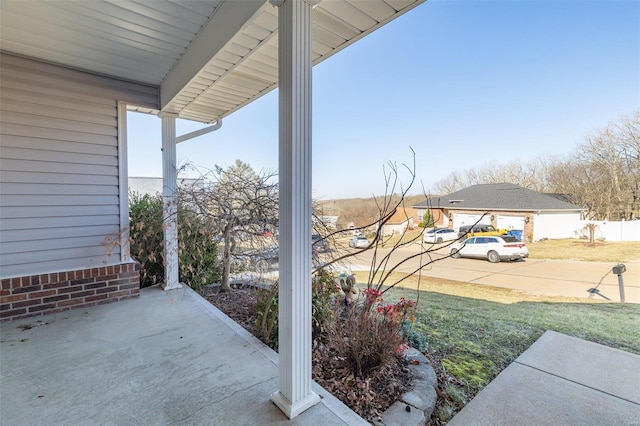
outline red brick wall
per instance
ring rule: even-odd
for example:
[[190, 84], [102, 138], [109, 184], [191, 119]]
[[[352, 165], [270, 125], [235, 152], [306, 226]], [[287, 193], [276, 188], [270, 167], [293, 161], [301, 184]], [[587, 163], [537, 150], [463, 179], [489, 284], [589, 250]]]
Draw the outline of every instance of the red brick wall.
[[0, 319], [8, 320], [47, 314], [67, 310], [78, 307], [86, 307], [138, 296], [139, 292], [139, 263], [124, 263], [119, 265], [21, 277], [2, 279], [0, 293]]

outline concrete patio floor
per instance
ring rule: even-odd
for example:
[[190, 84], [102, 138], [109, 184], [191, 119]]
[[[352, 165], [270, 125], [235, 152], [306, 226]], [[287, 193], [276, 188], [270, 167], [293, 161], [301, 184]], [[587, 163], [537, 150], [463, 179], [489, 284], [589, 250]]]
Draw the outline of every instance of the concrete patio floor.
[[270, 401], [270, 394], [278, 389], [277, 354], [188, 288], [166, 292], [153, 286], [142, 290], [139, 298], [83, 309], [79, 309], [1, 324], [0, 361], [0, 425], [86, 425], [107, 424], [130, 425], [245, 425], [268, 424], [316, 425], [348, 425], [369, 424], [314, 382], [314, 390], [323, 400], [291, 421]]

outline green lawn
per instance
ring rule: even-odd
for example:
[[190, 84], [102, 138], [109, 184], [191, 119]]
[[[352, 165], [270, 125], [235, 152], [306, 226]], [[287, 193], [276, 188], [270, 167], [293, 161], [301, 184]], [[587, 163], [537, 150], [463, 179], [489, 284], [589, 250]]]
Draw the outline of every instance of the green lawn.
[[423, 345], [424, 350], [432, 359], [437, 372], [447, 374], [451, 379], [447, 385], [441, 384], [436, 414], [440, 421], [446, 421], [499, 373], [532, 344], [547, 330], [552, 330], [640, 355], [640, 306], [629, 304], [606, 303], [569, 298], [540, 296], [507, 289], [436, 279], [422, 280], [419, 292], [417, 277], [410, 277], [403, 288], [397, 287], [385, 294], [385, 302], [393, 302], [402, 297], [413, 300], [419, 299], [418, 309], [413, 326], [416, 340]]

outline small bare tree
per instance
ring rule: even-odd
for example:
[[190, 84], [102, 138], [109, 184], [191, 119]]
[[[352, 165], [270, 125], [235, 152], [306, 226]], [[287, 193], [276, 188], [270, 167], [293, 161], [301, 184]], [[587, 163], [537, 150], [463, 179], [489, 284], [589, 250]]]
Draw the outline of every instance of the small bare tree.
[[230, 278], [233, 256], [238, 250], [253, 253], [274, 248], [266, 245], [264, 236], [268, 234], [273, 235], [276, 231], [278, 224], [278, 192], [275, 180], [276, 173], [264, 171], [256, 172], [247, 163], [237, 160], [234, 164], [224, 169], [219, 166], [201, 176], [203, 184], [191, 186], [182, 192], [182, 198], [200, 214], [211, 219], [223, 248], [222, 260], [221, 291], [231, 291]]
[[583, 229], [588, 231], [589, 235], [589, 240], [590, 244], [594, 244], [595, 238], [595, 231], [597, 227], [596, 223], [590, 222], [585, 225]]

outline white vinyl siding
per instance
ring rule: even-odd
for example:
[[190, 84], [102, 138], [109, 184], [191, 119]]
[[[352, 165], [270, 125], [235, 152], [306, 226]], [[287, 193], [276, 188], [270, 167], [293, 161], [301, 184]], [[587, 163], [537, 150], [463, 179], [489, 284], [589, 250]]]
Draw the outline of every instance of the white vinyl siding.
[[109, 237], [117, 241], [120, 233], [120, 177], [118, 127], [118, 100], [157, 109], [157, 89], [80, 72], [9, 55], [1, 56], [0, 103], [0, 276], [4, 278], [121, 263], [120, 246], [109, 243]]

